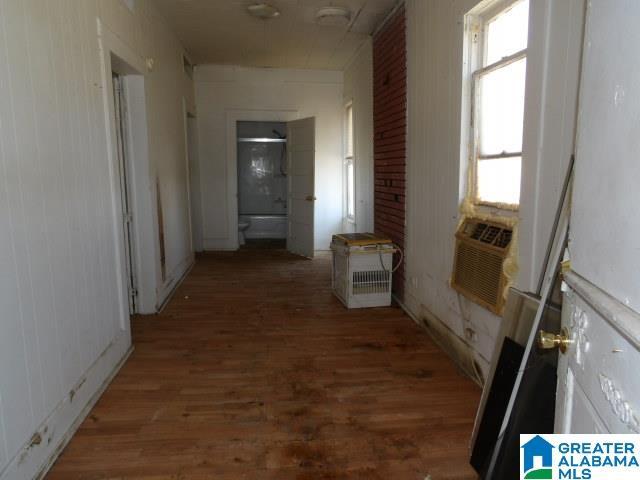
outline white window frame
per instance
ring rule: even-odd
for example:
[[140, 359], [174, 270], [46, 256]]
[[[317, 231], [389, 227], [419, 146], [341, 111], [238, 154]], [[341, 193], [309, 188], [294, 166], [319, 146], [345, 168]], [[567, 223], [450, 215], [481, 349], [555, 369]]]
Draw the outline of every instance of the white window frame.
[[[343, 183], [344, 201], [344, 217], [348, 222], [355, 223], [357, 203], [356, 200], [356, 181], [355, 158], [355, 119], [353, 105], [353, 101], [349, 101], [344, 106], [344, 150], [343, 171], [344, 185]], [[349, 212], [349, 192], [350, 188], [352, 189], [353, 201], [353, 212]], [[353, 184], [349, 186], [349, 179], [348, 172], [350, 165], [353, 170]], [[349, 127], [349, 109], [351, 113], [351, 130]], [[349, 138], [351, 134], [350, 142], [352, 151], [348, 152]]]
[[502, 152], [498, 154], [486, 155], [480, 155], [479, 126], [478, 122], [480, 98], [477, 86], [481, 77], [485, 74], [508, 66], [527, 57], [528, 47], [486, 66], [486, 38], [487, 32], [486, 25], [506, 10], [522, 0], [497, 0], [488, 4], [484, 2], [477, 8], [471, 11], [466, 17], [467, 45], [467, 64], [469, 83], [469, 94], [467, 100], [469, 116], [468, 126], [469, 138], [469, 194], [474, 205], [496, 208], [500, 210], [515, 212], [519, 210], [520, 203], [516, 204], [497, 203], [481, 200], [477, 194], [478, 179], [477, 174], [478, 161], [519, 156], [523, 162], [523, 150], [516, 152]]

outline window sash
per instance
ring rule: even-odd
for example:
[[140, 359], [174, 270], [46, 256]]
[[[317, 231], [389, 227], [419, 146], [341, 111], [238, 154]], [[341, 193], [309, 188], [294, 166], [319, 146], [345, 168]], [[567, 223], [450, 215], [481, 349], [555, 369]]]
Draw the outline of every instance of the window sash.
[[344, 163], [344, 215], [347, 220], [351, 222], [355, 222], [355, 183], [354, 140], [353, 105], [350, 101], [345, 107], [345, 143], [344, 148], [345, 152]]
[[473, 150], [475, 150], [479, 142], [477, 136], [478, 128], [479, 108], [480, 110], [479, 102], [480, 98], [478, 85], [482, 77], [487, 74], [512, 64], [527, 57], [527, 48], [509, 57], [505, 57], [499, 61], [485, 67], [477, 69], [472, 73], [471, 90], [472, 105], [471, 112], [471, 122], [472, 142]]
[[513, 204], [485, 201], [479, 198], [478, 193], [478, 162], [496, 159], [502, 159], [518, 157], [522, 158], [522, 152], [499, 152], [488, 154], [481, 154], [479, 137], [480, 129], [480, 97], [478, 84], [483, 76], [487, 74], [508, 66], [527, 57], [527, 49], [524, 49], [489, 65], [479, 68], [472, 73], [471, 92], [472, 103], [471, 114], [471, 118], [472, 166], [471, 164], [473, 181], [472, 190], [474, 203], [509, 210], [518, 210], [519, 203]]
[[491, 64], [478, 69], [473, 72], [474, 81], [476, 81], [477, 77], [481, 76], [504, 67], [516, 62], [527, 57], [527, 49], [524, 49], [518, 52], [517, 52], [510, 56], [502, 58], [502, 59]]
[[[491, 7], [486, 9], [480, 14], [476, 16], [481, 27], [482, 34], [480, 38], [482, 42], [478, 50], [480, 63], [482, 66], [489, 65], [487, 61], [489, 54], [489, 42], [490, 26], [494, 21], [498, 21], [503, 15], [508, 14], [510, 10], [525, 0], [496, 0]], [[534, 0], [526, 0], [531, 4]], [[519, 53], [515, 51], [512, 55]], [[526, 46], [521, 51], [526, 50]], [[530, 14], [530, 5], [529, 7], [529, 16]]]
[[[496, 162], [502, 162], [503, 164], [498, 168], [502, 168], [501, 172], [504, 172], [506, 168], [513, 168], [516, 166], [512, 162], [517, 162], [520, 173], [519, 175], [521, 179], [522, 155], [516, 155], [512, 157], [506, 157], [498, 159], [478, 159], [476, 164], [475, 189], [475, 203], [481, 205], [496, 207], [507, 210], [518, 210], [519, 206], [519, 200], [521, 185], [510, 185], [511, 188], [502, 189], [500, 193], [504, 196], [500, 199], [493, 200], [487, 197], [483, 198], [480, 197], [480, 185], [483, 180], [485, 183], [485, 188], [487, 187], [486, 183], [492, 184], [499, 177], [499, 173], [494, 172], [497, 176], [492, 175], [486, 177], [482, 177], [476, 173], [481, 169], [481, 165], [486, 167]], [[514, 195], [516, 189], [518, 193], [518, 198], [517, 203], [510, 203], [507, 199], [510, 195]], [[495, 192], [499, 185], [493, 185], [491, 192]], [[505, 160], [509, 162], [508, 166], [504, 164]]]
[[345, 136], [346, 134], [345, 156], [348, 157], [353, 157], [354, 151], [354, 140], [353, 117], [353, 108], [351, 104], [348, 104], [345, 109], [345, 124], [346, 129]]
[[355, 168], [353, 156], [346, 156], [345, 161], [345, 215], [348, 220], [353, 221], [355, 220]]
[[522, 155], [521, 151], [517, 152], [502, 152], [498, 154], [477, 154], [476, 157], [479, 160], [488, 160], [508, 158], [517, 157]]

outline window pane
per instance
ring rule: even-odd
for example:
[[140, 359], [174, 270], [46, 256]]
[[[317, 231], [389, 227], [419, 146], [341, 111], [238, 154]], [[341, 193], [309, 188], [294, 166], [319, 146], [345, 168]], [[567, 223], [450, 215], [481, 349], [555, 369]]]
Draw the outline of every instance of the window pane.
[[486, 37], [486, 56], [485, 65], [489, 65], [503, 58], [511, 55], [523, 49], [527, 48], [528, 26], [529, 4], [528, 0], [519, 1], [509, 9], [497, 16], [488, 23]]
[[351, 157], [353, 156], [353, 121], [352, 106], [348, 106], [346, 109], [346, 156]]
[[351, 218], [355, 217], [355, 189], [354, 168], [353, 163], [349, 162], [347, 165], [347, 216]]
[[479, 104], [480, 154], [493, 154], [505, 152], [522, 152], [522, 141], [525, 85], [526, 63], [525, 58], [506, 66], [483, 75], [479, 81]]
[[511, 158], [484, 160], [478, 160], [477, 165], [477, 195], [479, 200], [484, 202], [510, 204], [515, 205], [519, 204], [520, 194], [521, 157], [509, 157]]

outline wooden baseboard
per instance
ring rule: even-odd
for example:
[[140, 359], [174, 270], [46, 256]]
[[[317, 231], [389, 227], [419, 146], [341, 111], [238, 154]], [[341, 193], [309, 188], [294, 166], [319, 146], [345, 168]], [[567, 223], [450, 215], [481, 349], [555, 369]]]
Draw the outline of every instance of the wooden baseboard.
[[39, 479], [44, 477], [78, 428], [131, 353], [133, 349], [128, 331], [121, 331], [120, 335], [116, 337], [80, 378], [74, 387], [60, 402], [50, 415], [46, 418], [9, 462], [4, 470], [0, 472], [0, 480], [31, 479]]
[[484, 378], [482, 378], [481, 371], [474, 363], [473, 348], [467, 344], [434, 315], [423, 313], [419, 319], [401, 300], [394, 295], [393, 298], [403, 311], [419, 326], [426, 331], [431, 338], [449, 357], [458, 367], [458, 368], [482, 388], [484, 382]]

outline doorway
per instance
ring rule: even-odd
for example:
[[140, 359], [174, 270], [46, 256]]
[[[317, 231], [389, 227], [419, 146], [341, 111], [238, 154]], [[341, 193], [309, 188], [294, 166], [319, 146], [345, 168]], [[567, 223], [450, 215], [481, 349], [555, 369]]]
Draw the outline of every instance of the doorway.
[[201, 193], [200, 180], [200, 169], [198, 153], [197, 120], [195, 115], [187, 111], [186, 116], [186, 135], [187, 157], [187, 163], [189, 182], [190, 216], [191, 214], [192, 250], [195, 252], [203, 252], [203, 247]]
[[276, 240], [276, 246], [285, 247], [289, 252], [308, 258], [314, 257], [315, 237], [315, 164], [316, 148], [315, 117], [287, 121], [260, 121], [237, 118], [230, 124], [234, 148], [229, 157], [234, 180], [231, 212], [232, 232], [237, 232], [237, 247], [247, 246], [247, 240]]
[[288, 164], [287, 141], [287, 124], [283, 122], [238, 121], [236, 126], [237, 142], [238, 239], [240, 248], [266, 248], [285, 249], [288, 232]]
[[[223, 249], [235, 250], [239, 249], [239, 226], [240, 208], [238, 148], [242, 142], [238, 142], [238, 126], [245, 122], [268, 124], [280, 124], [285, 132], [276, 129], [280, 134], [280, 138], [286, 131], [286, 166], [283, 170], [286, 174], [286, 216], [282, 213], [282, 219], [286, 219], [286, 247], [289, 252], [309, 258], [314, 257], [315, 237], [315, 186], [316, 128], [315, 117], [311, 117], [300, 119], [297, 110], [258, 110], [254, 111], [242, 110], [227, 111], [227, 184], [229, 193], [227, 199], [227, 213], [228, 236]], [[268, 125], [263, 127], [262, 135], [270, 134], [267, 138], [279, 140], [277, 135], [272, 132], [273, 128], [265, 129]], [[277, 194], [273, 199], [277, 200]]]
[[129, 308], [130, 315], [137, 312], [137, 278], [136, 274], [133, 223], [132, 189], [131, 182], [132, 177], [131, 164], [129, 157], [127, 119], [125, 83], [122, 76], [113, 72], [112, 77], [115, 120], [116, 146], [117, 160], [120, 188], [122, 214], [123, 238]]

